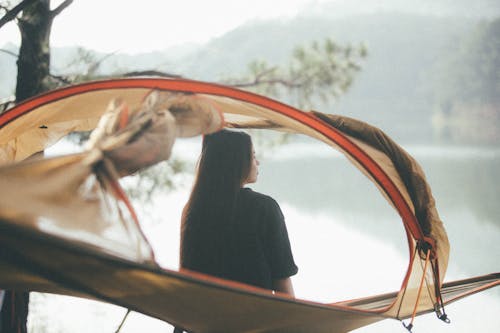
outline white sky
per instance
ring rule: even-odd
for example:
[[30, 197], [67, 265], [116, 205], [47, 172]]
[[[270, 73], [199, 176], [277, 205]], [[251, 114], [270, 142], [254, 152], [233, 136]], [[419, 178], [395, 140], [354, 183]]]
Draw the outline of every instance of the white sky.
[[[261, 19], [278, 18], [290, 18], [304, 11], [311, 13], [322, 13], [325, 9], [322, 4], [329, 3], [329, 15], [364, 13], [383, 10], [446, 15], [458, 9], [462, 13], [484, 13], [487, 8], [493, 13], [499, 13], [498, 0], [471, 1], [470, 5], [465, 9], [463, 0], [458, 2], [454, 0], [174, 0], [76, 0], [64, 12], [55, 19], [51, 37], [51, 46], [82, 46], [99, 51], [110, 52], [116, 51], [130, 53], [137, 53], [164, 49], [171, 46], [187, 43], [204, 43], [233, 29], [249, 21]], [[16, 25], [14, 20], [0, 29], [0, 48], [9, 42], [20, 45], [20, 36]], [[64, 0], [52, 0], [53, 8]], [[20, 0], [10, 2], [15, 4]]]
[[[80, 45], [100, 51], [119, 51], [132, 53], [164, 49], [170, 46], [193, 42], [202, 43], [220, 35], [250, 20], [283, 17], [293, 17], [303, 9], [312, 5], [325, 2], [335, 2], [335, 0], [176, 0], [77, 0], [54, 20], [51, 38], [51, 46], [69, 46]], [[7, 42], [19, 43], [19, 34], [16, 23], [12, 22], [0, 29], [0, 48]], [[53, 7], [62, 2], [53, 0]]]

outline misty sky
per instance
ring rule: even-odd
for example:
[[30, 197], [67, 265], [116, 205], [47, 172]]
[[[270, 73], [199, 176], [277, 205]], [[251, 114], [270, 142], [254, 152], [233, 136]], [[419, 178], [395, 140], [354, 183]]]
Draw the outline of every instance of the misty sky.
[[[139, 3], [134, 0], [86, 0], [76, 1], [61, 14], [54, 22], [51, 38], [51, 46], [82, 46], [99, 51], [111, 52], [115, 51], [133, 53], [161, 50], [173, 46], [188, 43], [204, 43], [249, 21], [275, 18], [284, 19], [300, 15], [329, 15], [333, 17], [371, 13], [379, 11], [394, 12], [408, 12], [420, 14], [445, 16], [453, 15], [457, 16], [492, 17], [498, 16], [500, 12], [500, 0], [382, 0], [378, 1], [366, 0], [233, 0], [214, 0], [210, 1], [194, 0], [173, 1], [157, 0], [144, 0]], [[0, 48], [8, 42], [19, 44], [19, 33], [16, 24], [12, 22], [0, 29]], [[53, 6], [57, 6], [62, 0], [52, 0]]]

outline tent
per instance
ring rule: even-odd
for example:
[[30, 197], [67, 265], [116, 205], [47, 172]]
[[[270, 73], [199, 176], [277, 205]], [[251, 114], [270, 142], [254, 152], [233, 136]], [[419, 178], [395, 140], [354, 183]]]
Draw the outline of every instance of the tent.
[[[305, 112], [268, 98], [222, 85], [179, 79], [151, 78], [127, 78], [84, 83], [52, 91], [18, 104], [0, 116], [0, 220], [0, 289], [29, 290], [92, 298], [119, 305], [160, 319], [194, 332], [346, 332], [388, 318], [403, 319], [434, 311], [443, 320], [447, 321], [444, 306], [465, 296], [499, 285], [500, 273], [443, 284], [449, 253], [448, 240], [422, 169], [414, 159], [379, 129], [357, 120], [318, 112]], [[400, 290], [393, 293], [327, 304], [296, 299], [239, 283], [188, 271], [165, 270], [156, 264], [153, 252], [142, 232], [132, 205], [119, 184], [118, 178], [168, 158], [176, 138], [203, 135], [224, 128], [255, 128], [303, 134], [323, 142], [340, 152], [374, 184], [398, 213], [407, 236], [409, 254], [409, 263]], [[71, 132], [94, 130], [84, 152], [53, 158], [43, 158], [37, 154]]]

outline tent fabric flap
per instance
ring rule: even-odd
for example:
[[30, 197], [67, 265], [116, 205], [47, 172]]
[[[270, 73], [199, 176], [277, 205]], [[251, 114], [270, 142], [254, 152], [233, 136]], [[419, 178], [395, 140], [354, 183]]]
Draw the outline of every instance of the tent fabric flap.
[[[71, 132], [90, 131], [96, 127], [102, 116], [107, 110], [121, 106], [132, 117], [148, 118], [147, 114], [156, 113], [155, 120], [159, 119], [160, 114], [173, 116], [175, 120], [175, 137], [188, 137], [213, 132], [223, 127], [224, 121], [223, 114], [213, 105], [209, 99], [201, 95], [186, 94], [169, 91], [162, 91], [139, 87], [123, 89], [111, 88], [106, 89], [89, 87], [84, 84], [72, 87], [77, 91], [73, 94], [65, 89], [48, 93], [13, 107], [0, 116], [0, 164], [23, 160], [38, 152], [42, 151], [52, 145]], [[86, 90], [79, 91], [82, 85]], [[156, 126], [161, 127], [157, 122], [153, 122]]]
[[[12, 224], [0, 217], [0, 241], [5, 248], [0, 253], [0, 271], [12, 273], [0, 275], [0, 286], [11, 289], [24, 290], [28, 287], [34, 290], [98, 299], [128, 308], [194, 331], [205, 332], [316, 332], [343, 333], [388, 318], [369, 309], [383, 308], [397, 297], [398, 292], [331, 304], [320, 304], [272, 294], [265, 290], [223, 281], [206, 276], [198, 276], [162, 269], [148, 263], [142, 264], [112, 255], [63, 238], [48, 236]], [[496, 275], [443, 284], [444, 293], [453, 290], [453, 297], [446, 300], [447, 303], [475, 292], [500, 285], [500, 276]], [[418, 314], [426, 313], [433, 310], [426, 309]]]
[[[500, 273], [495, 273], [482, 276], [449, 282], [443, 283], [441, 290], [445, 306], [462, 298], [500, 285]], [[335, 303], [333, 304], [347, 306], [359, 309], [368, 310], [373, 310], [386, 308], [390, 304], [394, 303], [398, 295], [398, 292], [384, 294], [360, 299], [344, 301]], [[418, 314], [422, 314], [432, 312], [434, 309], [429, 309], [424, 311], [420, 311]], [[409, 317], [409, 315], [401, 317], [404, 318]]]
[[141, 264], [114, 256], [61, 238], [49, 237], [5, 223], [4, 219], [0, 218], [0, 241], [6, 248], [0, 254], [0, 269], [4, 272], [12, 271], [20, 275], [20, 279], [11, 279], [3, 274], [0, 277], [0, 286], [15, 289], [37, 286], [43, 291], [62, 293], [69, 291], [79, 291], [75, 295], [106, 301], [168, 322], [195, 332], [246, 332], [333, 333], [343, 333], [385, 319], [381, 316], [343, 307], [328, 306], [277, 295], [263, 289], [249, 287], [244, 285], [225, 283], [207, 276], [199, 276], [161, 269], [147, 263]]
[[448, 242], [443, 226], [436, 209], [435, 202], [423, 171], [419, 164], [395, 142], [383, 132], [379, 129], [361, 121], [346, 117], [335, 115], [326, 114], [318, 112], [312, 113], [332, 126], [346, 134], [362, 141], [382, 152], [390, 158], [404, 183], [411, 197], [412, 202], [415, 209], [415, 215], [420, 226], [424, 236], [431, 236], [438, 243], [446, 249], [449, 247]]
[[[228, 87], [197, 81], [141, 78], [90, 82], [53, 91], [16, 106], [0, 116], [0, 188], [9, 190], [0, 190], [0, 288], [43, 291], [94, 298], [124, 306], [196, 332], [345, 332], [387, 318], [404, 319], [414, 313], [426, 313], [445, 303], [498, 284], [498, 277], [468, 281], [450, 286], [451, 294], [441, 288], [448, 263], [449, 243], [423, 171], [414, 159], [379, 129], [354, 119], [317, 112], [304, 112], [270, 99]], [[323, 304], [294, 299], [244, 285], [197, 274], [164, 270], [156, 264], [153, 251], [142, 231], [132, 206], [119, 184], [118, 179], [169, 158], [176, 139], [212, 133], [224, 128], [265, 128], [303, 134], [319, 140], [340, 151], [377, 186], [402, 217], [410, 251], [408, 269], [400, 290], [395, 293], [330, 304]], [[73, 131], [92, 131], [83, 152], [59, 157], [26, 159]], [[461, 290], [462, 285], [473, 286]]]

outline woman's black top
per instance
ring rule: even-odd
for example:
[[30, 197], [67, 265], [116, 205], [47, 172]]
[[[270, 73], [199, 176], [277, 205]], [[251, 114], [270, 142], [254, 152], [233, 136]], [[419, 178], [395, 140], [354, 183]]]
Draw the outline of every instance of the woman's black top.
[[293, 258], [283, 215], [279, 206], [273, 198], [246, 188], [242, 188], [237, 197], [234, 217], [233, 221], [211, 221], [210, 218], [185, 226], [183, 237], [181, 255], [181, 267], [223, 278], [241, 282], [268, 289], [273, 289], [272, 280], [286, 278], [296, 274], [298, 270]]

